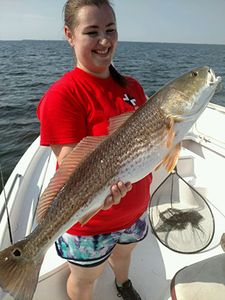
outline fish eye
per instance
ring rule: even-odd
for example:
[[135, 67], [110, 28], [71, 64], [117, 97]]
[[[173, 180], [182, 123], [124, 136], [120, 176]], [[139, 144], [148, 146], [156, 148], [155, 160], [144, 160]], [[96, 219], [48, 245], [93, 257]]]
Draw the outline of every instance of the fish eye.
[[198, 72], [197, 71], [193, 71], [192, 74], [193, 78], [194, 77], [198, 76]]

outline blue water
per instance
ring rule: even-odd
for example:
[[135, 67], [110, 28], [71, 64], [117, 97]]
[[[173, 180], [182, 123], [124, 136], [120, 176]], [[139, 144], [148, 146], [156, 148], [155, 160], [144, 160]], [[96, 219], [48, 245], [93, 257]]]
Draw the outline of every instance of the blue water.
[[[27, 148], [39, 134], [39, 124], [35, 112], [38, 102], [42, 95], [55, 80], [73, 67], [74, 63], [72, 52], [66, 41], [0, 41], [0, 162], [5, 181], [20, 158]], [[225, 45], [205, 45], [152, 43], [120, 42], [118, 48], [114, 61], [115, 64], [121, 73], [133, 76], [138, 79], [144, 88], [147, 95], [150, 95], [156, 91], [163, 85], [170, 80], [195, 67], [206, 65], [212, 67], [217, 74], [225, 78], [225, 65], [224, 61], [225, 53]], [[213, 98], [212, 102], [225, 106], [225, 89], [224, 88]]]

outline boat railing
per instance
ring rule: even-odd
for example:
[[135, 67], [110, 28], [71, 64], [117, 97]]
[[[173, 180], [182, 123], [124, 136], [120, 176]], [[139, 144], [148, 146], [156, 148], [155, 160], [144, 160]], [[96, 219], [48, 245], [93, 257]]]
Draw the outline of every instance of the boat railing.
[[4, 215], [10, 198], [15, 188], [16, 183], [18, 182], [19, 186], [22, 179], [22, 175], [17, 173], [14, 178], [14, 180], [13, 180], [9, 190], [7, 194], [6, 193], [4, 189], [4, 185], [2, 188], [3, 188], [2, 190], [2, 194], [4, 198], [4, 205], [1, 211], [0, 212], [0, 222], [1, 222]]
[[[22, 158], [20, 160], [9, 178], [0, 196], [0, 248], [4, 248], [10, 244], [13, 239], [13, 242], [17, 241], [30, 233], [35, 225], [34, 218], [38, 202], [40, 195], [51, 177], [55, 167], [55, 160], [54, 162], [51, 149], [47, 147], [41, 147], [37, 139], [29, 148]], [[23, 218], [20, 218], [22, 214]]]

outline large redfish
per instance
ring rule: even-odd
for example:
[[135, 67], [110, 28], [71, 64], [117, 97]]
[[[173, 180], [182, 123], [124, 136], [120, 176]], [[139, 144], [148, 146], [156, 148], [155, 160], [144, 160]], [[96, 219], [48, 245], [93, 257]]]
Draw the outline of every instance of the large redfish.
[[212, 97], [221, 78], [215, 76], [214, 72], [208, 67], [202, 67], [193, 70], [170, 82], [153, 95], [143, 106], [133, 113], [123, 115], [112, 119], [109, 128], [110, 135], [106, 137], [87, 137], [79, 143], [77, 147], [66, 157], [45, 191], [41, 198], [38, 213], [38, 225], [32, 233], [23, 240], [0, 252], [0, 285], [2, 289], [10, 294], [17, 300], [28, 300], [32, 299], [38, 280], [39, 273], [44, 256], [47, 250], [55, 240], [76, 222], [80, 220], [84, 222], [102, 206], [106, 197], [110, 192], [111, 185], [120, 180], [124, 182], [135, 182], [141, 179], [163, 163], [169, 171], [173, 169], [178, 156], [178, 145], [193, 124], [202, 112]]

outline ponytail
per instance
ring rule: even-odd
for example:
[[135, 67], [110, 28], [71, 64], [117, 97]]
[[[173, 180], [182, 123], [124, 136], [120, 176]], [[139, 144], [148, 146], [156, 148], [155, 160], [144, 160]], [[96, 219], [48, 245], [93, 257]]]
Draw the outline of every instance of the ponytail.
[[125, 77], [118, 72], [112, 64], [109, 66], [109, 70], [112, 77], [120, 86], [125, 87], [126, 87], [127, 83], [127, 81]]

